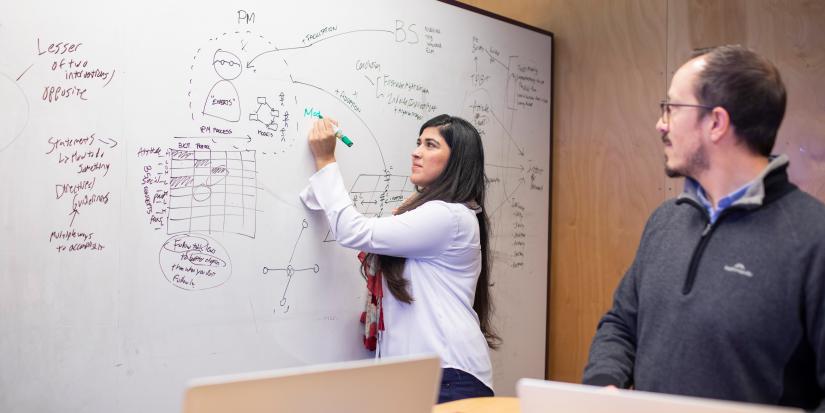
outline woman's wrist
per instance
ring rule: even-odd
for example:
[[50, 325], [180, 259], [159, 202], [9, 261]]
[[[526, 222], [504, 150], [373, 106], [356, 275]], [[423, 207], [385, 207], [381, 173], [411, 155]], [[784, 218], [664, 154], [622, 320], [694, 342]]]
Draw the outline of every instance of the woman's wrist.
[[332, 163], [333, 163], [337, 162], [334, 156], [330, 157], [320, 158], [315, 159], [316, 166], [316, 170], [320, 170], [324, 168], [326, 166]]

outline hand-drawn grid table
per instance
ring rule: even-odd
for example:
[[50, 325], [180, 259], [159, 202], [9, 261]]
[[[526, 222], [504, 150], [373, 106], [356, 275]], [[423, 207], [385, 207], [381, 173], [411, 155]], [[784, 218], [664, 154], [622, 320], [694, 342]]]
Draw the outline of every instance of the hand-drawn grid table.
[[256, 226], [257, 183], [256, 154], [255, 150], [223, 151], [201, 150], [181, 150], [171, 149], [170, 186], [170, 209], [167, 228], [168, 234], [187, 232], [228, 232], [255, 238]]

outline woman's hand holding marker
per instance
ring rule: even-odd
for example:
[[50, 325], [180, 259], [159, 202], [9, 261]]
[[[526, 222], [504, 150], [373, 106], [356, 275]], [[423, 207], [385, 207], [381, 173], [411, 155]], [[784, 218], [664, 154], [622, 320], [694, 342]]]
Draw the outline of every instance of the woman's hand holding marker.
[[337, 135], [335, 131], [337, 127], [337, 121], [330, 118], [321, 118], [313, 124], [312, 130], [310, 130], [308, 139], [310, 148], [314, 156], [317, 170], [321, 169], [328, 164], [336, 162], [334, 154]]

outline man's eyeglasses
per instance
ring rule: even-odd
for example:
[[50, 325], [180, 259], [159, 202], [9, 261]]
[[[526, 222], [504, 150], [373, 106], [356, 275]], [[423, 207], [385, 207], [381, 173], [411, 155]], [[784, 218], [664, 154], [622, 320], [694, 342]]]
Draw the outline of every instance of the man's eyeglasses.
[[699, 108], [707, 110], [711, 110], [715, 107], [711, 106], [694, 104], [690, 104], [672, 103], [666, 100], [662, 100], [659, 105], [661, 110], [661, 119], [664, 124], [668, 124], [672, 106], [673, 107], [690, 107]]

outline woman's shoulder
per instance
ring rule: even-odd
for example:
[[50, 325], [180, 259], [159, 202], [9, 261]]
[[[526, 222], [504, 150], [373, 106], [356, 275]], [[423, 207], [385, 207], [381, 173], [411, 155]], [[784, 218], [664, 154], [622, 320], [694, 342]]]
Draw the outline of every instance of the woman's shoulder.
[[454, 203], [438, 200], [428, 201], [416, 208], [422, 216], [428, 216], [431, 224], [442, 225], [458, 230], [460, 227], [467, 231], [477, 228], [478, 223], [475, 211], [462, 203]]
[[433, 219], [428, 219], [428, 224], [438, 227], [438, 231], [451, 240], [451, 248], [465, 248], [478, 249], [479, 226], [478, 219], [474, 210], [462, 203], [453, 203], [437, 200], [427, 202], [415, 209], [422, 209], [421, 213], [429, 215]]
[[475, 215], [475, 211], [463, 203], [452, 203], [440, 200], [432, 200], [424, 203], [415, 209], [422, 209], [437, 211], [439, 210], [444, 211], [448, 211], [455, 214], [466, 214]]

